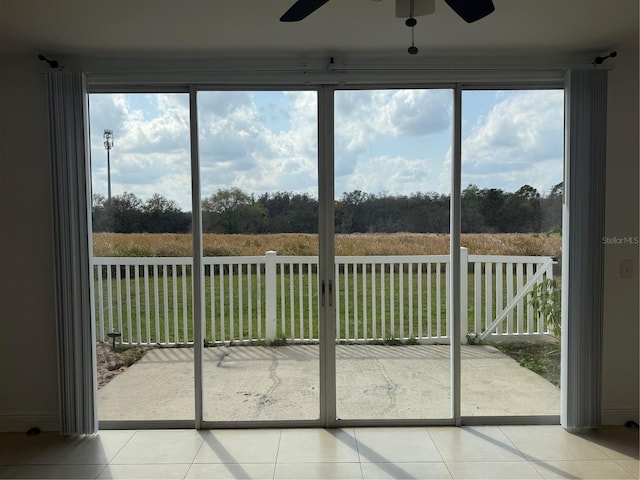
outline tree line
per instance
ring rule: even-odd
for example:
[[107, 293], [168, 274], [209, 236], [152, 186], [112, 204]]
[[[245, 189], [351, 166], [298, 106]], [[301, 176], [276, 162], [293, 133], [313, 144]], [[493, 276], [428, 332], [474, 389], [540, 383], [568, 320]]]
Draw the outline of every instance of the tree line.
[[[202, 200], [202, 220], [204, 233], [243, 234], [287, 233], [318, 233], [318, 200], [308, 194], [287, 192], [266, 193], [256, 196], [235, 188], [219, 190]], [[447, 233], [449, 229], [450, 195], [434, 193], [414, 193], [410, 195], [373, 194], [355, 190], [344, 194], [335, 203], [335, 229], [337, 233], [372, 233], [376, 232]], [[461, 224], [463, 233], [517, 233], [561, 231], [563, 184], [559, 182], [544, 196], [528, 184], [514, 192], [506, 192], [498, 188], [482, 189], [475, 185], [469, 185], [462, 191], [461, 200], [462, 211]], [[108, 200], [103, 195], [93, 195], [93, 231], [123, 233], [186, 233], [191, 231], [191, 213], [182, 211], [177, 203], [155, 193], [145, 202], [131, 193], [125, 193]]]

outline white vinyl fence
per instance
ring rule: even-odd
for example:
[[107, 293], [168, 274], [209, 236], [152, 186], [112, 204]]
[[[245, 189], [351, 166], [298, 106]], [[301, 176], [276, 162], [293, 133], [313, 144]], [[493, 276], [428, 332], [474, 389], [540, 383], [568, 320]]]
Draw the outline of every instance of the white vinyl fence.
[[[334, 295], [337, 340], [348, 342], [414, 340], [424, 343], [445, 343], [449, 341], [450, 318], [449, 299], [450, 260], [448, 255], [425, 256], [336, 256]], [[268, 252], [263, 256], [229, 257], [204, 257], [205, 293], [205, 339], [209, 344], [270, 341], [315, 342], [318, 338], [318, 303], [320, 296], [317, 256], [279, 256], [274, 252]], [[124, 344], [188, 345], [193, 343], [192, 298], [192, 259], [188, 257], [111, 257], [97, 257], [93, 259], [95, 323], [98, 341], [111, 341], [108, 333], [119, 332], [118, 341]], [[468, 255], [464, 247], [461, 252], [462, 286], [462, 340], [469, 332], [482, 339], [542, 336], [549, 334], [545, 320], [527, 303], [527, 293], [539, 283], [553, 276], [553, 261], [552, 257]]]

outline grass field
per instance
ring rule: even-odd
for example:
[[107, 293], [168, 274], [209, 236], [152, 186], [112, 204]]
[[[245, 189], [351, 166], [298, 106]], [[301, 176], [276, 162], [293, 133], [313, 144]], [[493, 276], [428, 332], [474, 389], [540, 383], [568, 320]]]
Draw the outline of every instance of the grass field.
[[[389, 234], [363, 234], [335, 235], [335, 255], [440, 255], [449, 253], [449, 236], [442, 234], [426, 234], [393, 233]], [[318, 235], [309, 234], [230, 235], [211, 234], [203, 234], [203, 250], [205, 256], [229, 256], [262, 255], [269, 250], [275, 250], [280, 255], [318, 255]], [[101, 257], [180, 257], [192, 255], [192, 236], [188, 234], [130, 234], [94, 233], [93, 238], [94, 256]], [[462, 234], [461, 245], [469, 249], [469, 254], [482, 255], [512, 255], [561, 256], [562, 239], [559, 235], [536, 234]]]

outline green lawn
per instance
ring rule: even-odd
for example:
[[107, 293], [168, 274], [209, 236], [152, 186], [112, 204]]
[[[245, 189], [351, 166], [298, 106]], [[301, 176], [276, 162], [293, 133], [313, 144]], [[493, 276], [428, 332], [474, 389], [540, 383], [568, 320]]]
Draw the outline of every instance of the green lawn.
[[507, 355], [511, 356], [522, 366], [538, 374], [556, 386], [560, 388], [560, 344], [555, 342], [496, 342], [491, 344]]
[[[364, 271], [360, 268], [354, 277], [352, 271], [346, 285], [341, 275], [336, 294], [336, 318], [339, 326], [338, 339], [366, 338], [375, 340], [406, 339], [433, 336], [446, 336], [446, 304], [444, 271], [440, 273], [441, 291], [437, 291], [437, 274], [433, 269], [420, 275], [416, 271], [399, 273]], [[131, 267], [131, 280], [117, 279], [114, 272], [111, 279], [105, 278], [95, 282], [95, 301], [97, 334], [99, 340], [101, 335], [113, 330], [122, 332], [122, 342], [185, 344], [193, 341], [193, 320], [191, 267], [186, 267], [185, 272], [168, 270], [168, 275], [150, 275], [146, 278], [141, 270], [136, 281]], [[254, 267], [250, 275], [245, 266], [239, 275], [237, 269], [222, 276], [217, 270], [212, 277], [208, 267], [205, 273], [205, 338], [207, 342], [236, 341], [265, 338], [265, 278], [263, 274], [259, 281]], [[296, 339], [318, 338], [318, 316], [317, 275], [314, 271], [310, 275], [286, 270], [277, 274], [276, 295], [277, 338]], [[474, 320], [473, 277], [468, 275], [468, 332], [475, 332]], [[108, 305], [100, 301], [100, 288], [105, 300], [110, 287], [112, 292], [112, 327], [110, 326]], [[420, 281], [425, 292], [430, 288], [430, 302], [424, 293], [422, 303], [416, 294]], [[485, 289], [482, 287], [480, 304], [483, 315], [485, 311]], [[372, 285], [374, 281], [378, 293], [374, 298]], [[408, 294], [411, 289], [414, 295], [410, 299]], [[311, 296], [307, 295], [311, 281]], [[506, 284], [502, 294], [506, 297]], [[284, 277], [284, 288], [280, 282]], [[295, 295], [290, 295], [292, 287]]]

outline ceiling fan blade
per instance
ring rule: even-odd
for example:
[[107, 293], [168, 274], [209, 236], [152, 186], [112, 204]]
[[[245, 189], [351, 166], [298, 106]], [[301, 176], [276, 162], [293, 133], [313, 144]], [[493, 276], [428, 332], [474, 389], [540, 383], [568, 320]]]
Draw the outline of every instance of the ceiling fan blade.
[[495, 9], [492, 0], [445, 0], [446, 3], [464, 20], [468, 23], [472, 23], [492, 13]]
[[330, 0], [298, 0], [281, 16], [280, 21], [285, 22], [296, 22], [302, 20], [328, 2]]

